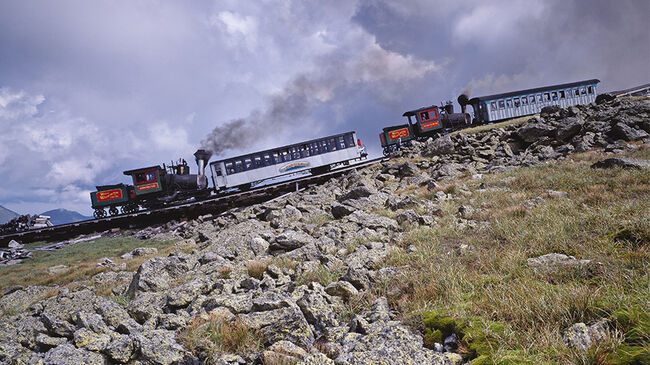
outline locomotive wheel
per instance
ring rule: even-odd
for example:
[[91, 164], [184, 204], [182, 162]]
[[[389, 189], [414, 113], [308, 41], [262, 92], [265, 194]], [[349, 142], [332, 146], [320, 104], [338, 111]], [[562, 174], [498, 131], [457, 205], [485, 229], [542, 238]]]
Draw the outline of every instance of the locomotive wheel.
[[93, 216], [97, 219], [98, 219], [102, 218], [106, 216], [106, 213], [104, 209], [95, 209], [94, 213], [93, 211]]
[[109, 212], [111, 216], [115, 216], [119, 214], [118, 210], [115, 206], [111, 206], [113, 207], [110, 207]]

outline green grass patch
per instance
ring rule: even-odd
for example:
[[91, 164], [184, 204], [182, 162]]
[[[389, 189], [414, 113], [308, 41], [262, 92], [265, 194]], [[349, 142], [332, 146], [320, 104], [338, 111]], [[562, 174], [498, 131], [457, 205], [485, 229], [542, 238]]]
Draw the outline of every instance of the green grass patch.
[[[104, 267], [96, 267], [97, 260], [104, 257], [113, 257], [117, 264], [124, 262], [120, 259], [115, 258], [138, 247], [154, 247], [159, 249], [158, 256], [165, 256], [173, 247], [173, 242], [144, 241], [136, 238], [126, 237], [118, 238], [100, 238], [96, 240], [77, 243], [54, 251], [39, 251], [34, 253], [32, 258], [24, 260], [22, 264], [4, 267], [0, 267], [0, 290], [15, 285], [63, 285], [75, 281], [88, 279], [94, 275], [106, 269]], [[145, 260], [151, 257], [142, 256], [126, 261], [128, 270], [134, 270]], [[48, 268], [58, 265], [64, 265], [68, 267], [67, 271], [52, 275], [48, 275]]]

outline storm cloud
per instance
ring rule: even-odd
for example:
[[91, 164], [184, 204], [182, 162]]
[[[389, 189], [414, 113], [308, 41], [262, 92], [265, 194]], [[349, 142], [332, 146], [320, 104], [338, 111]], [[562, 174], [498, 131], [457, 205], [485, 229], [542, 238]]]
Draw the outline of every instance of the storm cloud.
[[0, 204], [21, 213], [34, 213], [61, 207], [91, 213], [88, 194], [96, 185], [127, 182], [121, 171], [156, 164], [182, 157], [190, 161], [193, 151], [202, 146], [215, 150], [218, 158], [355, 129], [372, 154], [381, 153], [376, 135], [383, 126], [401, 123], [403, 111], [454, 99], [466, 88], [476, 95], [595, 78], [602, 80], [598, 91], [619, 89], [650, 82], [650, 3], [646, 1], [554, 0], [541, 2], [496, 0], [490, 1], [374, 0], [311, 2], [293, 0], [280, 2], [202, 1], [65, 1], [1, 2], [0, 12]]

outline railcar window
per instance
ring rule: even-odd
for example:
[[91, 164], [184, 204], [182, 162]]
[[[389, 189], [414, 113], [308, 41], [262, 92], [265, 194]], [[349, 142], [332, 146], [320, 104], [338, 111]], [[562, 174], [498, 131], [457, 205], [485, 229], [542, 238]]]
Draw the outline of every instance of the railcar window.
[[500, 100], [498, 101], [499, 109], [503, 109], [505, 108], [505, 104], [504, 100]]
[[351, 148], [355, 146], [355, 143], [352, 134], [348, 134], [344, 135], [345, 144], [346, 148]]
[[320, 145], [321, 153], [325, 153], [330, 151], [328, 141], [326, 140], [322, 140], [321, 142], [320, 140]]
[[272, 156], [272, 160], [273, 164], [277, 164], [282, 162], [281, 156], [279, 151], [274, 151]]
[[262, 157], [259, 155], [253, 157], [254, 164], [254, 168], [259, 168], [264, 166], [262, 162]]
[[578, 88], [575, 88], [574, 90], [574, 94], [576, 97], [580, 95], [579, 92]]
[[337, 147], [337, 143], [335, 139], [336, 138], [330, 138], [328, 141], [329, 152], [334, 151], [338, 149]]
[[581, 87], [580, 90], [581, 95], [586, 95], [586, 91], [585, 87]]
[[565, 94], [564, 90], [560, 90], [559, 93], [560, 100], [561, 99], [565, 99]]
[[144, 173], [136, 173], [135, 176], [136, 183], [141, 183], [146, 181]]
[[521, 99], [522, 105], [527, 105], [528, 103], [527, 98], [526, 96], [522, 96]]
[[529, 95], [529, 104], [534, 104], [535, 102], [535, 96], [533, 95]]
[[306, 144], [305, 146], [304, 144], [299, 147], [300, 154], [302, 158], [309, 157], [309, 152]]
[[252, 164], [252, 159], [249, 157], [243, 159], [243, 166], [244, 170], [249, 170], [252, 168], [253, 162]]
[[542, 95], [540, 94], [536, 94], [536, 99], [537, 103], [541, 103], [542, 101]]
[[229, 162], [225, 164], [227, 174], [234, 174], [235, 172], [235, 170], [232, 162]]
[[494, 102], [494, 101], [490, 103], [491, 110], [493, 111], [497, 109], [496, 102]]
[[593, 86], [588, 86], [588, 92], [589, 94], [593, 94], [594, 92]]
[[243, 166], [241, 161], [239, 160], [238, 160], [234, 162], [234, 168], [236, 173], [242, 172], [243, 170]]
[[263, 156], [263, 166], [270, 166], [272, 163], [271, 159], [271, 155], [269, 153], [265, 153]]
[[550, 94], [548, 93], [544, 93], [543, 96], [543, 101], [549, 101], [550, 99]]
[[507, 108], [512, 108], [512, 100], [510, 99], [506, 99], [506, 104]]
[[427, 111], [423, 111], [421, 112], [420, 113], [420, 120], [421, 122], [426, 121], [430, 119], [429, 116], [429, 112]]
[[513, 101], [514, 99], [514, 103], [515, 107], [519, 107], [520, 105], [520, 99], [518, 98], [514, 98]]
[[558, 96], [557, 92], [552, 92], [552, 100], [558, 100]]

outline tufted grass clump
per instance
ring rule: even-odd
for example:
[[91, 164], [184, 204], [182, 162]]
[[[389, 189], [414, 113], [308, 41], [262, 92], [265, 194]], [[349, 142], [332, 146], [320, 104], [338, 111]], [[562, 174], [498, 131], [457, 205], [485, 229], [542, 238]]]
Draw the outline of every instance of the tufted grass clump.
[[263, 278], [263, 275], [268, 265], [266, 262], [258, 260], [251, 260], [246, 263], [246, 265], [247, 271], [249, 276], [257, 279], [260, 280]]
[[208, 364], [216, 363], [217, 358], [220, 354], [227, 353], [243, 355], [259, 352], [262, 348], [263, 343], [261, 335], [255, 330], [249, 327], [241, 319], [228, 320], [220, 315], [211, 314], [207, 319], [197, 318], [187, 327], [180, 332], [179, 339], [184, 347]]
[[298, 285], [307, 285], [313, 282], [317, 282], [324, 286], [326, 286], [333, 282], [337, 282], [342, 275], [343, 275], [342, 268], [330, 268], [324, 265], [320, 264], [313, 269], [302, 272], [298, 277], [296, 281], [297, 281]]

